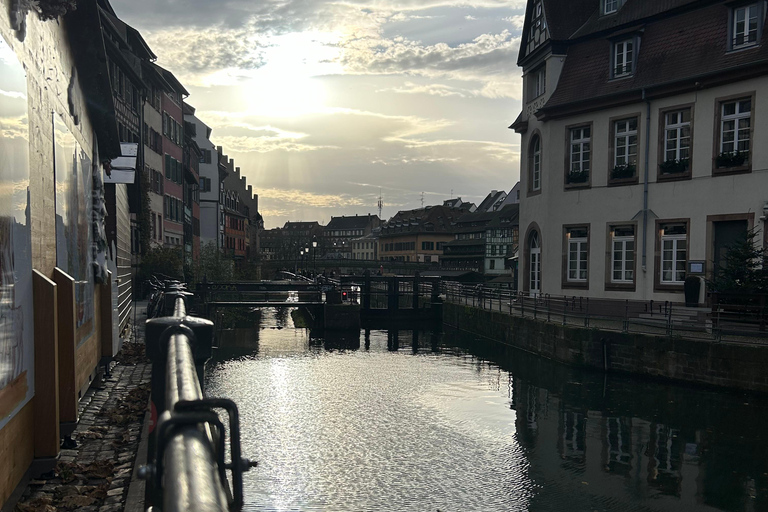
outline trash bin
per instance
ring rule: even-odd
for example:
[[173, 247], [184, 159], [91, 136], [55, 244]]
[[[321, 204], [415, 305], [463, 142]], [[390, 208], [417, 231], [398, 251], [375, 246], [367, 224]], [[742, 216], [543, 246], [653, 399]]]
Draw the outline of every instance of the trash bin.
[[697, 276], [689, 276], [685, 278], [684, 287], [684, 291], [686, 307], [697, 307], [698, 304], [701, 286], [701, 279]]

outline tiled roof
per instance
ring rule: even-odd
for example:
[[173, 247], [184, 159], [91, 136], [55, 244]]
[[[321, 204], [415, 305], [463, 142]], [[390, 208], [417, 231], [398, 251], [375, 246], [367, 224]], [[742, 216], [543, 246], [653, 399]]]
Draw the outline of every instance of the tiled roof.
[[[728, 78], [728, 73], [735, 68], [754, 66], [759, 63], [768, 64], [768, 30], [763, 31], [761, 44], [754, 48], [731, 52], [727, 52], [729, 8], [725, 3], [705, 7], [648, 23], [643, 27], [635, 74], [628, 78], [609, 80], [611, 41], [602, 36], [571, 45], [557, 87], [540, 113], [546, 115], [551, 114], [559, 107], [589, 102], [605, 97], [633, 94], [636, 102], [642, 90], [679, 83], [687, 83], [691, 88], [700, 78], [709, 76]], [[624, 9], [631, 6], [639, 0], [629, 0]], [[683, 1], [664, 0], [664, 4], [679, 3]], [[586, 97], [584, 91], [591, 91]]]
[[570, 39], [576, 39], [596, 32], [613, 29], [628, 24], [635, 23], [642, 20], [695, 3], [701, 3], [701, 0], [627, 0], [623, 6], [614, 14], [606, 15], [601, 15], [599, 8], [593, 10], [592, 15], [586, 23], [570, 34]]
[[505, 206], [498, 210], [487, 212], [477, 212], [464, 214], [456, 222], [456, 232], [470, 232], [483, 231], [487, 227], [501, 225], [501, 219], [508, 220], [514, 225], [519, 215], [519, 203], [513, 203]]
[[325, 228], [326, 230], [333, 229], [337, 230], [342, 229], [360, 229], [365, 228], [370, 225], [375, 228], [380, 221], [378, 215], [370, 215], [356, 216], [350, 216], [332, 217], [330, 221]]
[[466, 212], [462, 209], [443, 206], [431, 206], [414, 210], [400, 211], [394, 216], [382, 227], [381, 234], [382, 237], [397, 235], [403, 233], [413, 233], [428, 232], [443, 233], [452, 232], [453, 225], [458, 218]]
[[477, 207], [476, 211], [485, 212], [489, 210], [500, 198], [506, 194], [504, 190], [500, 191], [492, 191]]
[[307, 230], [319, 227], [319, 223], [317, 221], [299, 222], [295, 222], [289, 221], [284, 224], [283, 230]]
[[[599, 0], [544, 0], [543, 4], [551, 39], [558, 40], [566, 40], [589, 19], [590, 13], [599, 12]], [[650, 0], [638, 0], [641, 2], [647, 2]], [[652, 3], [658, 0], [653, 0]]]

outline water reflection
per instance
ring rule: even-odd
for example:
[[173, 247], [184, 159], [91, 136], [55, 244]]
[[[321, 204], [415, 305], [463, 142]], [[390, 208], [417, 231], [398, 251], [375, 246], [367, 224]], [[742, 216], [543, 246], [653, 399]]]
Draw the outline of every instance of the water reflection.
[[247, 510], [462, 510], [492, 511], [695, 510], [768, 510], [767, 445], [762, 425], [768, 415], [766, 399], [647, 382], [574, 370], [452, 331], [364, 330], [358, 334], [333, 335], [293, 328], [291, 316], [275, 310], [263, 310], [257, 341], [249, 354], [230, 355], [220, 352], [208, 372], [210, 394], [235, 398], [242, 407], [245, 452], [261, 461], [261, 467], [247, 476]]
[[[655, 383], [580, 371], [544, 361], [501, 346], [473, 340], [472, 349], [478, 356], [495, 361], [510, 374], [510, 405], [517, 413], [517, 437], [526, 450], [532, 481], [547, 492], [537, 493], [531, 501], [531, 510], [554, 510], [563, 507], [559, 495], [573, 496], [572, 510], [590, 510], [596, 508], [630, 510], [768, 510], [768, 445], [763, 425], [768, 417], [766, 398]], [[459, 336], [450, 336], [445, 342], [467, 347], [471, 344]]]

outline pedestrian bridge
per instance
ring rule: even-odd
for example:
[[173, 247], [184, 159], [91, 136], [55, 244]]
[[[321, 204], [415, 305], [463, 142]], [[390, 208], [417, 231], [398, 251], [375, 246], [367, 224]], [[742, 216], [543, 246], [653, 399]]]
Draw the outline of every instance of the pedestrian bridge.
[[198, 283], [195, 288], [198, 295], [202, 312], [207, 315], [210, 311], [221, 308], [242, 307], [249, 307], [253, 308], [264, 307], [291, 306], [319, 306], [326, 303], [326, 292], [332, 292], [336, 285], [331, 283], [321, 284], [303, 280], [299, 281], [280, 280], [273, 281], [213, 283], [206, 282]]
[[201, 313], [208, 317], [216, 309], [237, 307], [254, 308], [287, 306], [313, 308], [329, 305], [353, 305], [360, 309], [360, 318], [418, 319], [439, 318], [441, 314], [440, 278], [413, 276], [375, 276], [367, 273], [361, 276], [341, 276], [338, 280], [319, 277], [317, 282], [304, 277], [291, 275], [292, 279], [269, 281], [215, 283], [204, 281], [195, 286]]

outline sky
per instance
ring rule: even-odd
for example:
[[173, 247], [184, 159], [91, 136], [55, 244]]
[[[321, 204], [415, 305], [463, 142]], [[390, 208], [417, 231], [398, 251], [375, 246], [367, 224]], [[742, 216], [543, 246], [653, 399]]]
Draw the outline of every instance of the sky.
[[519, 136], [508, 128], [521, 109], [522, 77], [516, 64], [526, 0], [111, 0], [118, 17], [138, 29], [158, 57], [157, 63], [173, 72], [191, 94], [186, 101], [195, 108], [197, 116], [212, 129], [211, 140], [233, 159], [259, 196], [259, 208], [267, 228], [282, 226], [286, 221], [316, 220], [325, 225], [331, 216], [376, 214], [380, 194], [383, 202], [382, 217], [387, 220], [398, 211], [432, 205], [455, 196], [477, 204], [492, 190], [510, 190], [519, 179]]

